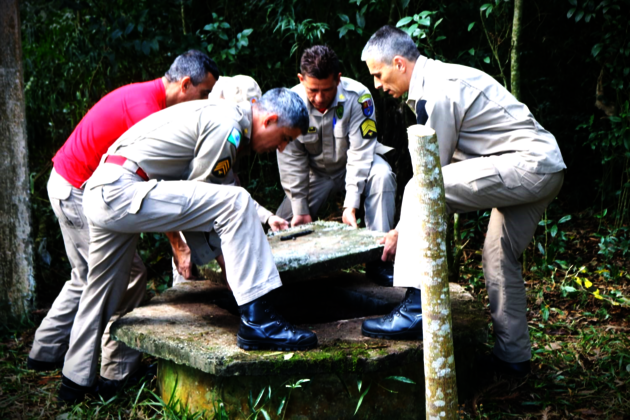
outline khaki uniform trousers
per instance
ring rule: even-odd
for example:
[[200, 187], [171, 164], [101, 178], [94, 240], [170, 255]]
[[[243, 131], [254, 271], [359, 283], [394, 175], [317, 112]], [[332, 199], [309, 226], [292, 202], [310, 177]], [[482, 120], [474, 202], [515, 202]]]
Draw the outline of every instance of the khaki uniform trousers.
[[[75, 188], [53, 169], [48, 182], [48, 192], [51, 205], [60, 225], [67, 255], [72, 268], [70, 280], [66, 282], [48, 313], [37, 330], [29, 356], [37, 361], [54, 362], [63, 360], [68, 347], [71, 332], [81, 297], [87, 283], [88, 267], [89, 228], [82, 208], [83, 190]], [[140, 304], [145, 295], [147, 276], [147, 271], [138, 254], [134, 253], [128, 284], [120, 305], [105, 328], [101, 343], [102, 353], [101, 376], [110, 379], [120, 380], [135, 370], [140, 360], [141, 353], [128, 347], [123, 343], [115, 341], [109, 335], [110, 325], [123, 314]]]
[[[519, 257], [531, 241], [543, 213], [547, 206], [557, 195], [563, 183], [564, 172], [545, 174], [528, 172], [513, 165], [514, 156], [504, 155], [470, 159], [448, 165], [442, 168], [445, 188], [447, 211], [451, 213], [462, 213], [492, 208], [482, 255], [483, 268], [489, 299], [494, 332], [496, 338], [493, 353], [502, 360], [513, 364], [531, 359], [531, 347], [526, 316], [527, 306], [526, 294]], [[419, 288], [419, 284], [402, 284], [394, 278], [394, 286]]]
[[70, 346], [66, 355], [63, 374], [78, 385], [91, 386], [95, 380], [98, 357], [98, 344], [105, 325], [116, 310], [125, 292], [137, 241], [141, 232], [194, 231], [215, 231], [220, 238], [229, 284], [239, 305], [243, 305], [282, 286], [269, 245], [256, 211], [256, 206], [247, 192], [242, 188], [212, 184], [198, 181], [144, 181], [138, 176], [118, 166], [104, 163], [96, 170], [85, 189], [84, 210], [90, 225], [89, 273], [87, 286], [82, 296], [70, 339]]
[[[388, 163], [380, 155], [375, 155], [363, 194], [365, 198], [365, 222], [368, 230], [386, 232], [392, 229], [394, 225], [396, 182], [395, 177]], [[345, 187], [345, 171], [335, 178], [324, 177], [311, 171], [309, 178], [309, 185], [308, 200], [310, 215], [315, 218], [321, 206], [332, 196]], [[275, 214], [290, 222], [293, 216], [290, 198], [286, 196]]]

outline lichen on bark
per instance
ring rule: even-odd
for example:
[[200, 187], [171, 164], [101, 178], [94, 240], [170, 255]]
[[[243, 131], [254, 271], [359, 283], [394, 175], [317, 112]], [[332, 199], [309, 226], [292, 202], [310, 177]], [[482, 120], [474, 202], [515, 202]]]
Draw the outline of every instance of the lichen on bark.
[[398, 285], [399, 277], [403, 284], [415, 284], [422, 292], [426, 413], [428, 419], [457, 419], [457, 394], [450, 295], [448, 291], [448, 270], [446, 241], [447, 227], [447, 217], [444, 186], [440, 164], [437, 137], [432, 129], [418, 124], [408, 128], [409, 146], [414, 172], [414, 176], [406, 186], [402, 209], [395, 269], [395, 281]]

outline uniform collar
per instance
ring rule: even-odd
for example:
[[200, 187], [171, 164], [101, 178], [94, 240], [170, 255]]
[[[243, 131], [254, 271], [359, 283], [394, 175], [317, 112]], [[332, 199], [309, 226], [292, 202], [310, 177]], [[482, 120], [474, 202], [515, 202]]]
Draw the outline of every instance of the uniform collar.
[[425, 68], [428, 62], [427, 57], [420, 55], [416, 61], [410, 82], [410, 84], [408, 96], [407, 103], [411, 108], [415, 110], [415, 105], [416, 101], [422, 98], [424, 93], [424, 80]]
[[329, 107], [329, 109], [331, 109], [338, 106], [339, 103], [345, 103], [348, 97], [348, 92], [344, 89], [343, 85], [343, 81], [340, 81], [338, 86], [337, 87], [337, 92], [335, 97], [333, 101]]
[[[328, 109], [329, 110], [335, 107], [340, 103], [344, 103], [347, 101], [348, 95], [347, 91], [343, 88], [343, 77], [342, 79], [337, 87], [337, 92], [335, 97]], [[306, 93], [304, 86], [300, 82], [299, 87], [300, 85], [299, 95], [303, 100], [307, 106], [307, 109], [310, 115], [314, 112], [318, 114], [315, 115], [323, 115], [318, 109], [314, 107], [308, 99]]]
[[239, 103], [239, 107], [243, 113], [243, 117], [239, 123], [242, 131], [243, 136], [245, 139], [245, 143], [248, 144], [250, 143], [250, 138], [252, 131], [253, 120], [252, 113], [252, 103], [248, 101], [244, 101]]

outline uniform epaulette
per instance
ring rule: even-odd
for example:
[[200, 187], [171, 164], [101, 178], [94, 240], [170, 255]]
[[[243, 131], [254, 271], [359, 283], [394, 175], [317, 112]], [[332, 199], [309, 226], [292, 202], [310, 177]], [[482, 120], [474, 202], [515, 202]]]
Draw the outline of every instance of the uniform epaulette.
[[366, 93], [370, 93], [369, 89], [361, 83], [355, 80], [346, 77], [342, 77], [341, 80], [345, 91], [354, 93], [360, 96]]

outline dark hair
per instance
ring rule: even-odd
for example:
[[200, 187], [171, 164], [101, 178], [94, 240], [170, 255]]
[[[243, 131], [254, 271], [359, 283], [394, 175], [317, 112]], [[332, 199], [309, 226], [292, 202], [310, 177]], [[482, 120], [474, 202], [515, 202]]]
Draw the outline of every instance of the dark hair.
[[309, 115], [305, 103], [297, 93], [285, 88], [275, 88], [266, 92], [259, 101], [255, 102], [253, 106], [260, 110], [278, 115], [278, 122], [279, 126], [286, 126], [292, 128], [299, 128], [302, 134], [306, 134], [309, 126]]
[[338, 58], [334, 51], [329, 47], [325, 45], [316, 45], [304, 51], [302, 55], [300, 65], [301, 73], [306, 76], [313, 77], [319, 79], [325, 79], [332, 75], [334, 75], [335, 80], [340, 72], [340, 67]]
[[207, 73], [211, 73], [215, 79], [219, 80], [219, 70], [217, 64], [203, 52], [195, 50], [189, 50], [176, 58], [170, 68], [165, 74], [166, 79], [170, 82], [177, 82], [187, 76], [191, 78], [192, 83], [195, 87], [206, 78]]
[[396, 55], [400, 55], [410, 61], [416, 62], [420, 54], [417, 47], [409, 35], [404, 31], [389, 25], [382, 27], [371, 36], [363, 50], [361, 60], [365, 61], [370, 57], [390, 66], [392, 61]]

